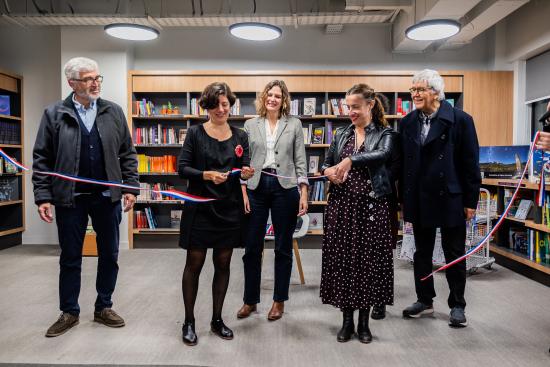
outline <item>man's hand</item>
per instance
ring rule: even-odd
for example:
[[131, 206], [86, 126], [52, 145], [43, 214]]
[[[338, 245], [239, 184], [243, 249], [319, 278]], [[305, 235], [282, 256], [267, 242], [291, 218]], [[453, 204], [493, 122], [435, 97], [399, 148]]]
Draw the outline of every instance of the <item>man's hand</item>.
[[467, 221], [473, 219], [476, 213], [476, 209], [468, 208], [464, 208], [465, 217]]
[[125, 193], [124, 195], [123, 193], [123, 198], [124, 212], [128, 212], [131, 208], [132, 209], [136, 201], [136, 197], [134, 194], [130, 193]]
[[550, 132], [542, 132], [542, 130], [539, 134], [539, 138], [536, 143], [536, 148], [542, 150], [550, 151]]
[[52, 208], [50, 203], [43, 203], [39, 205], [38, 210], [39, 215], [41, 219], [47, 223], [52, 223], [53, 221], [53, 217]]
[[212, 181], [217, 185], [223, 183], [227, 180], [229, 173], [229, 172], [222, 173], [214, 171], [204, 171], [203, 174], [203, 179]]

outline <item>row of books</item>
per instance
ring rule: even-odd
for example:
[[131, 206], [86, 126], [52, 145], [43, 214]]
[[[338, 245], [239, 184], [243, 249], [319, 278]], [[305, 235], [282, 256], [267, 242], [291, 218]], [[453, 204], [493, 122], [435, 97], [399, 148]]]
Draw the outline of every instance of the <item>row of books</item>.
[[172, 155], [156, 156], [148, 156], [144, 154], [138, 154], [138, 173], [173, 173], [177, 172], [177, 157]]
[[[202, 108], [199, 104], [199, 98], [192, 98], [190, 104], [190, 112], [192, 115], [196, 115], [203, 116], [207, 115], [207, 110]], [[230, 112], [231, 115], [241, 115], [241, 103], [239, 98], [237, 98], [233, 106], [231, 107]]]
[[157, 223], [155, 215], [150, 207], [146, 207], [141, 210], [134, 210], [134, 228], [146, 228], [153, 229], [158, 228], [158, 223]]
[[326, 201], [328, 192], [328, 183], [325, 181], [316, 180], [311, 184], [310, 185], [308, 189], [308, 200], [311, 201]]
[[415, 105], [409, 100], [404, 100], [401, 98], [397, 98], [396, 105], [396, 114], [401, 115], [405, 115], [409, 113], [415, 109]]
[[145, 98], [141, 100], [133, 101], [132, 104], [132, 115], [146, 116], [169, 115], [178, 115], [182, 113], [182, 109], [180, 107], [169, 102], [160, 106], [156, 106], [152, 101]]
[[510, 228], [509, 233], [509, 249], [527, 256], [530, 260], [537, 263], [550, 264], [550, 234], [527, 228]]
[[5, 174], [13, 174], [17, 173], [17, 167], [14, 165], [8, 162], [2, 157], [0, 157], [0, 175]]
[[137, 197], [137, 201], [158, 200], [173, 200], [173, 198], [166, 196], [154, 191], [167, 190], [174, 190], [174, 185], [167, 183], [148, 183], [140, 182], [140, 192]]
[[[139, 210], [134, 210], [134, 228], [143, 229], [155, 229], [159, 228], [159, 226], [156, 215], [151, 207], [146, 207]], [[181, 209], [170, 210], [170, 228], [179, 228], [181, 223], [182, 211]]]
[[298, 116], [300, 115], [311, 116], [316, 115], [316, 98], [305, 98], [302, 100], [291, 100], [290, 111], [290, 115]]
[[303, 131], [304, 141], [305, 144], [331, 144], [336, 130], [333, 126], [331, 121], [327, 121], [326, 126], [314, 126], [313, 124], [309, 124], [308, 127], [303, 127]]
[[183, 144], [186, 136], [186, 129], [182, 128], [178, 129], [173, 127], [163, 127], [160, 123], [156, 126], [140, 127], [134, 129], [133, 139], [134, 137], [134, 144], [139, 145], [168, 144]]
[[6, 121], [0, 121], [0, 144], [21, 144], [21, 131], [20, 124], [16, 122]]

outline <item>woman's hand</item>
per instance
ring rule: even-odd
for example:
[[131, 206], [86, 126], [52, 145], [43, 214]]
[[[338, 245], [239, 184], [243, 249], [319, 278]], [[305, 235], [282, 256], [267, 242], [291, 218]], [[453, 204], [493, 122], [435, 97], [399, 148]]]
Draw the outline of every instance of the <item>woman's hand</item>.
[[247, 180], [251, 178], [254, 174], [255, 171], [254, 168], [246, 166], [243, 166], [241, 172], [241, 177], [243, 180]]
[[336, 173], [336, 166], [332, 166], [324, 170], [324, 175], [326, 175], [329, 181], [334, 184], [339, 184], [342, 182], [337, 178]]
[[335, 172], [337, 179], [338, 179], [342, 182], [344, 182], [347, 178], [348, 174], [352, 167], [352, 162], [350, 158], [349, 157], [344, 159], [339, 163], [335, 166], [336, 172]]
[[308, 186], [304, 184], [300, 184], [300, 192], [299, 211], [298, 216], [302, 216], [306, 214], [308, 210]]
[[246, 189], [246, 185], [241, 185], [243, 199], [244, 207], [244, 211], [247, 215], [248, 214], [251, 212], [250, 205], [249, 197], [248, 197]]
[[203, 174], [203, 179], [207, 181], [212, 181], [217, 185], [223, 183], [227, 180], [229, 172], [222, 173], [214, 171], [204, 171]]

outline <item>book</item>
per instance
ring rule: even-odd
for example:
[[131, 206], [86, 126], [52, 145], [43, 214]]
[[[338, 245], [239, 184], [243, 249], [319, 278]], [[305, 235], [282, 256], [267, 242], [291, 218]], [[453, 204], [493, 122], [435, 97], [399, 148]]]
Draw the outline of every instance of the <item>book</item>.
[[315, 155], [311, 155], [309, 158], [308, 171], [308, 173], [316, 174], [319, 170], [319, 158], [321, 157]]
[[312, 138], [311, 144], [323, 144], [324, 138], [324, 132], [325, 128], [323, 127], [317, 127], [313, 129]]
[[5, 115], [11, 115], [10, 102], [10, 96], [8, 95], [0, 95], [0, 114]]
[[533, 201], [525, 199], [522, 199], [520, 202], [518, 207], [514, 216], [514, 218], [518, 219], [523, 220], [527, 219], [527, 217], [531, 208], [533, 204]]
[[302, 128], [303, 132], [304, 144], [310, 144], [310, 142], [309, 129], [305, 127]]
[[304, 98], [304, 102], [303, 115], [315, 115], [316, 99], [317, 98]]
[[170, 215], [170, 227], [173, 228], [178, 228], [180, 227], [182, 212], [182, 210], [171, 210]]
[[323, 229], [323, 213], [308, 213], [309, 219], [310, 219], [309, 224], [309, 230], [314, 230]]
[[521, 175], [526, 164], [529, 151], [529, 145], [519, 145], [517, 146], [490, 146], [480, 147], [479, 154], [480, 169], [482, 178], [519, 178]]

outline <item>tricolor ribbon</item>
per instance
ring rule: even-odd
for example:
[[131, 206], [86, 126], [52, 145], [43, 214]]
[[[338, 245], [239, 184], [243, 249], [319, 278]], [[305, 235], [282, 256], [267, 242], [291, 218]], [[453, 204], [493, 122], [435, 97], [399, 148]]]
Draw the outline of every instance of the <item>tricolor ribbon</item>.
[[[35, 169], [34, 173], [51, 176], [70, 181], [86, 183], [111, 187], [116, 187], [133, 190], [145, 190], [138, 187], [124, 184], [119, 182], [100, 180], [93, 179], [55, 172], [43, 171], [36, 171]], [[182, 200], [200, 203], [212, 201], [216, 199], [202, 197], [175, 190], [156, 190], [148, 189], [147, 191]], [[0, 156], [4, 158], [9, 163], [24, 171], [30, 171], [30, 169], [24, 166], [8, 155], [0, 148]]]

